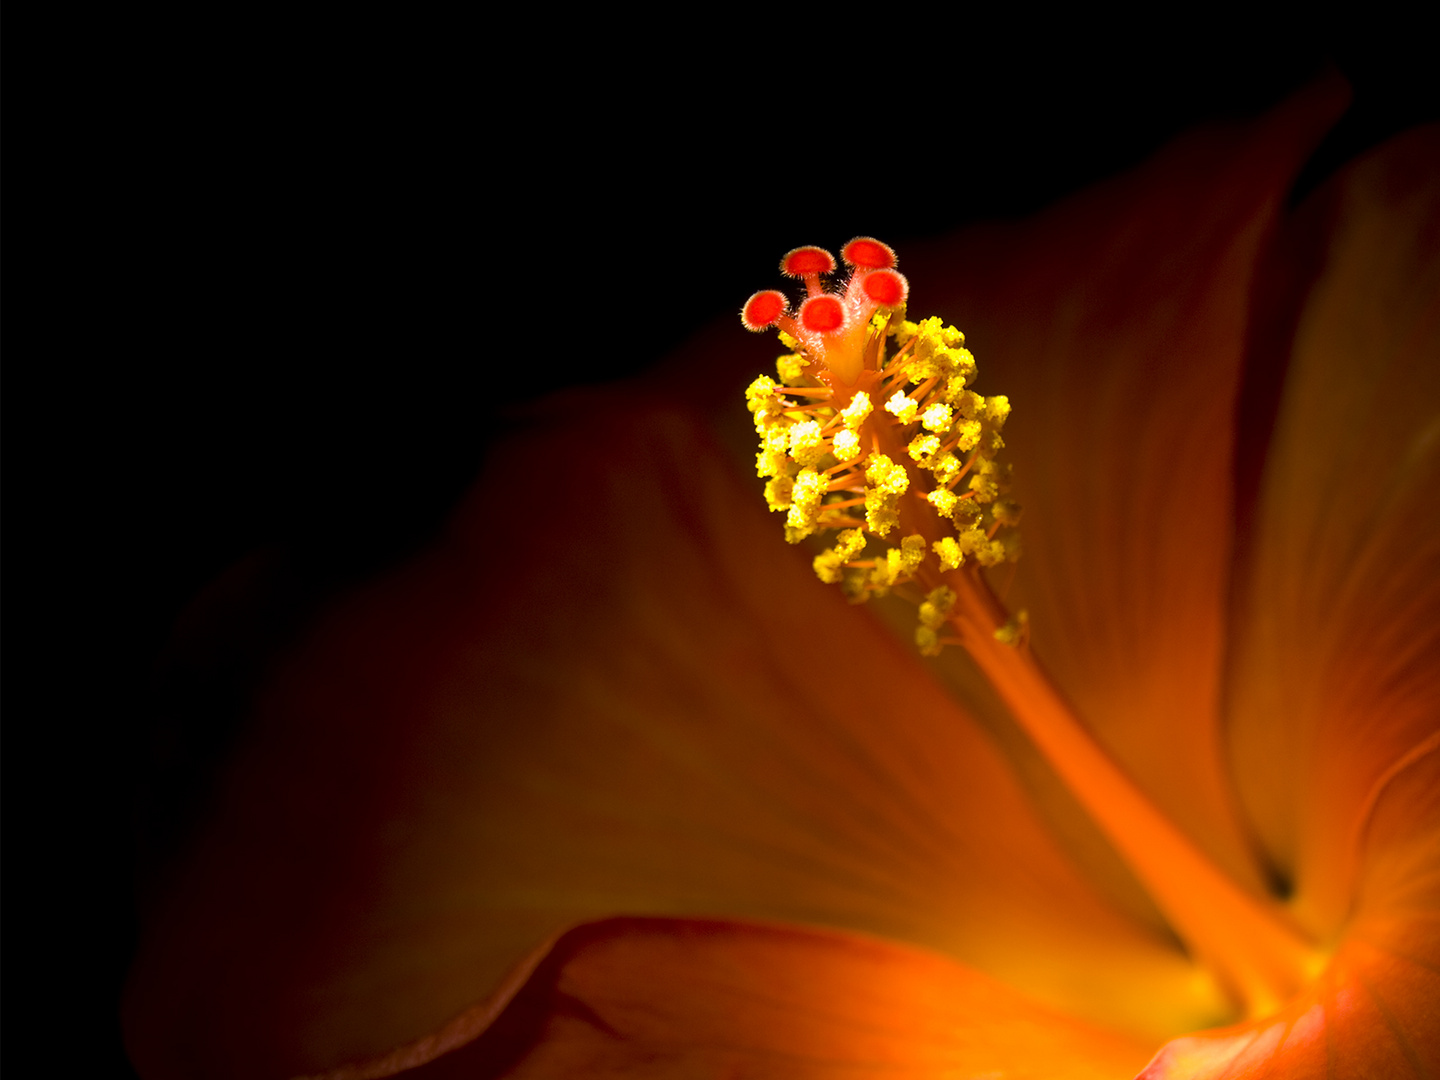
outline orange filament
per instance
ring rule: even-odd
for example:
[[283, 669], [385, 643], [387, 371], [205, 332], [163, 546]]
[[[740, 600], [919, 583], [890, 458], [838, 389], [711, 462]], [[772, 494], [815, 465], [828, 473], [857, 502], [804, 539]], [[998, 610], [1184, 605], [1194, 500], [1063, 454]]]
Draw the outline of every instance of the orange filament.
[[960, 597], [950, 623], [963, 645], [1008, 706], [1012, 715], [1133, 871], [1186, 945], [1242, 1005], [1248, 1018], [1269, 1014], [1310, 981], [1320, 964], [1320, 954], [1286, 919], [1277, 903], [1244, 892], [1154, 806], [1087, 731], [1030, 652], [997, 642], [995, 632], [1005, 620], [1004, 610], [976, 571], [968, 567], [945, 574], [943, 579]]

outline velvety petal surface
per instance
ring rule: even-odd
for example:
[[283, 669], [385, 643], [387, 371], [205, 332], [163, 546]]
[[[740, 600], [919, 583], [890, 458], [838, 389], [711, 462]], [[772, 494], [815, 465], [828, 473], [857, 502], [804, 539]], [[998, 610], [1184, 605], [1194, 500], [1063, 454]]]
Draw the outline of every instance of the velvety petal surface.
[[1361, 1078], [1427, 1078], [1440, 1071], [1440, 846], [1440, 741], [1433, 740], [1392, 770], [1384, 782], [1362, 835], [1361, 889], [1343, 935], [1319, 981], [1277, 1015], [1253, 1023], [1178, 1039], [1166, 1046], [1141, 1076], [1147, 1080], [1354, 1080]]
[[[405, 1075], [406, 1080], [473, 1080], [496, 1075], [518, 1078], [627, 1077], [880, 1078], [986, 1077], [1107, 1079], [1134, 1075], [1153, 1049], [1144, 1042], [1127, 1040], [1042, 1007], [1003, 984], [934, 954], [854, 935], [751, 924], [671, 920], [616, 919], [566, 935], [515, 1011], [527, 1017]], [[326, 1080], [361, 1080], [358, 1072]]]
[[439, 1028], [493, 994], [546, 943], [571, 926], [619, 914], [746, 917], [861, 930], [952, 955], [1042, 1002], [1159, 1037], [1216, 1021], [1222, 1004], [1168, 938], [1124, 916], [1083, 880], [1050, 837], [991, 741], [885, 629], [814, 579], [807, 553], [786, 547], [755, 493], [685, 412], [614, 390], [553, 402], [532, 427], [501, 446], [445, 540], [421, 560], [338, 604], [320, 620], [257, 704], [254, 726], [219, 798], [218, 820], [152, 920], [126, 997], [129, 1047], [146, 1078], [292, 1076], [378, 1056]]
[[1261, 488], [1255, 535], [1238, 608], [1231, 689], [1231, 732], [1236, 770], [1247, 809], [1295, 890], [1295, 911], [1323, 938], [1338, 934], [1357, 886], [1359, 833], [1394, 766], [1440, 733], [1440, 128], [1407, 134], [1359, 162], [1319, 193], [1297, 218], [1287, 243], [1320, 269], [1298, 314], [1290, 369]]
[[[942, 311], [964, 330], [980, 364], [982, 392], [1008, 394], [1015, 410], [1005, 432], [1023, 519], [1024, 553], [1009, 598], [1030, 612], [1035, 652], [1088, 724], [1152, 799], [1240, 881], [1259, 889], [1260, 876], [1226, 776], [1218, 699], [1232, 548], [1232, 463], [1236, 402], [1256, 271], [1298, 167], [1346, 101], [1344, 87], [1323, 82], [1253, 125], [1198, 132], [1177, 142], [1130, 176], [1073, 199], [1023, 225], [980, 230], [958, 251], [945, 249], [905, 262], [915, 284], [911, 309]], [[1044, 796], [1058, 804], [1052, 818], [1069, 830], [1063, 796]]]

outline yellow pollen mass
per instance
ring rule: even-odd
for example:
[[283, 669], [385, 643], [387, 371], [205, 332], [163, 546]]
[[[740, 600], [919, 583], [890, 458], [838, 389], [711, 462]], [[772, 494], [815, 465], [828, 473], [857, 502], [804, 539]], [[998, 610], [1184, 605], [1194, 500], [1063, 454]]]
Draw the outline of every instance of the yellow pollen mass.
[[790, 451], [795, 461], [803, 467], [814, 466], [827, 451], [826, 442], [821, 432], [820, 424], [812, 419], [793, 424], [789, 430]]
[[943, 434], [947, 432], [951, 424], [953, 416], [950, 406], [943, 403], [936, 403], [925, 410], [921, 417], [921, 424], [928, 431], [938, 434]]
[[834, 436], [832, 448], [834, 455], [838, 461], [843, 462], [851, 461], [859, 457], [862, 451], [860, 440], [854, 431], [847, 429], [843, 429]]
[[791, 505], [791, 494], [793, 486], [793, 480], [788, 476], [779, 476], [767, 483], [765, 487], [764, 493], [767, 504], [771, 511], [787, 510]]
[[953, 537], [945, 537], [933, 543], [932, 548], [938, 557], [943, 570], [948, 571], [957, 569], [964, 563], [965, 555], [958, 541]]
[[936, 456], [929, 467], [933, 472], [937, 481], [943, 484], [949, 482], [959, 474], [963, 466], [953, 453], [945, 452]]
[[791, 504], [787, 518], [787, 538], [793, 543], [812, 533], [816, 527], [821, 498], [826, 490], [826, 478], [811, 469], [802, 469], [794, 479], [791, 494]]
[[1010, 403], [1006, 395], [997, 395], [986, 399], [986, 418], [997, 430], [1003, 426], [1010, 413]]
[[845, 427], [854, 433], [869, 416], [873, 407], [869, 395], [863, 391], [857, 391], [849, 404], [840, 414]]
[[963, 453], [967, 453], [976, 447], [979, 442], [982, 431], [982, 424], [975, 420], [960, 421], [956, 426], [957, 443], [955, 447]]
[[917, 435], [908, 446], [908, 454], [923, 467], [931, 467], [933, 457], [940, 449], [940, 440], [937, 435]]
[[937, 631], [945, 624], [954, 608], [958, 595], [947, 586], [941, 585], [930, 591], [919, 609], [919, 618], [922, 625]]
[[885, 405], [885, 409], [897, 417], [902, 424], [908, 424], [914, 422], [918, 408], [918, 403], [907, 396], [901, 391], [897, 391]]
[[841, 531], [837, 536], [837, 543], [835, 550], [841, 557], [847, 560], [852, 559], [863, 551], [867, 543], [863, 530], [858, 528], [852, 528]]
[[926, 555], [926, 545], [924, 537], [919, 534], [913, 534], [902, 539], [899, 554], [903, 568], [906, 574], [913, 575], [918, 570]]
[[941, 517], [946, 519], [950, 518], [959, 499], [952, 491], [944, 488], [936, 488], [927, 495], [927, 500]]
[[810, 365], [800, 354], [789, 354], [777, 358], [776, 365], [778, 374], [782, 382], [788, 385], [793, 385], [799, 382], [804, 376], [804, 368]]
[[[923, 603], [912, 589], [900, 588], [899, 595], [922, 608], [917, 644], [929, 656], [955, 638], [944, 633], [946, 623], [959, 619], [955, 590], [968, 580], [984, 586], [979, 569], [1018, 559], [1020, 507], [1007, 498], [1010, 471], [994, 457], [1004, 445], [999, 433], [1011, 410], [1003, 394], [986, 398], [969, 389], [977, 370], [961, 331], [935, 317], [909, 323], [901, 312], [878, 313], [868, 320], [863, 390], [856, 385], [845, 400], [828, 384], [829, 346], [780, 334], [790, 352], [775, 361], [780, 381], [761, 375], [745, 391], [760, 442], [756, 463], [770, 510], [785, 512], [785, 538], [792, 544], [817, 534], [831, 534], [830, 548], [818, 548], [812, 564], [821, 581], [839, 585], [849, 600], [859, 602], [902, 586], [922, 583]], [[954, 534], [896, 536], [896, 527], [924, 502], [934, 515], [926, 529]], [[939, 586], [939, 575], [961, 574]], [[899, 446], [907, 456], [893, 460]], [[876, 387], [889, 388], [877, 399]]]
[[917, 627], [914, 635], [916, 644], [922, 656], [931, 657], [939, 656], [943, 651], [940, 643], [939, 636], [935, 630], [923, 625]]

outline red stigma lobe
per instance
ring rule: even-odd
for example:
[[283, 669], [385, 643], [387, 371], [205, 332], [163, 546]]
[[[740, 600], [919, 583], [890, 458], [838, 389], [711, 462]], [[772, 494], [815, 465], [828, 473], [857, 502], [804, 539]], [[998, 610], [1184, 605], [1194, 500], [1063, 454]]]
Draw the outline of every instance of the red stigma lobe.
[[788, 302], [785, 296], [777, 290], [765, 290], [754, 293], [746, 302], [741, 313], [742, 323], [747, 330], [756, 332], [761, 331], [774, 324], [787, 310]]
[[908, 294], [908, 283], [904, 276], [893, 270], [881, 269], [866, 275], [862, 283], [862, 288], [866, 297], [879, 306], [889, 308], [897, 307], [904, 303]]
[[800, 323], [805, 330], [822, 334], [832, 333], [843, 328], [846, 320], [844, 306], [838, 298], [829, 294], [823, 294], [807, 299], [799, 310]]
[[876, 270], [893, 268], [897, 263], [897, 258], [893, 249], [882, 242], [870, 237], [857, 237], [848, 242], [842, 249], [841, 256], [846, 264], [862, 270]]
[[832, 273], [836, 267], [835, 258], [827, 251], [819, 247], [807, 246], [795, 249], [786, 254], [781, 261], [780, 268], [782, 273], [795, 278], [812, 278], [817, 275]]

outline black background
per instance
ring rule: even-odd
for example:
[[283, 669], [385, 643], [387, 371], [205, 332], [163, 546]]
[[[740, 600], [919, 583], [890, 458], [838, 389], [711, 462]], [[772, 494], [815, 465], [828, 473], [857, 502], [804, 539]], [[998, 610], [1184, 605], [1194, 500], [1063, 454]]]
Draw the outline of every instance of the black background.
[[[752, 289], [776, 285], [773, 263], [786, 248], [873, 233], [896, 245], [982, 218], [1019, 216], [1138, 161], [1195, 122], [1255, 115], [1332, 64], [1352, 78], [1357, 104], [1311, 164], [1302, 187], [1390, 132], [1434, 114], [1434, 80], [1414, 27], [1338, 24], [1262, 34], [1250, 27], [1046, 25], [1039, 20], [906, 22], [897, 9], [856, 25], [832, 12], [764, 12], [764, 27], [717, 22], [695, 30], [603, 19], [522, 27], [272, 21], [241, 10], [192, 22], [155, 12], [57, 28], [41, 62], [10, 66], [5, 345], [6, 643], [4, 754], [4, 1062], [13, 1075], [127, 1076], [115, 1006], [136, 934], [132, 891], [138, 795], [154, 777], [155, 660], [178, 612], [200, 587], [249, 550], [280, 543], [339, 580], [368, 573], [424, 541], [476, 471], [498, 409], [569, 383], [610, 379], [653, 362], [710, 319], [733, 314]], [[917, 140], [949, 148], [912, 156]]]

